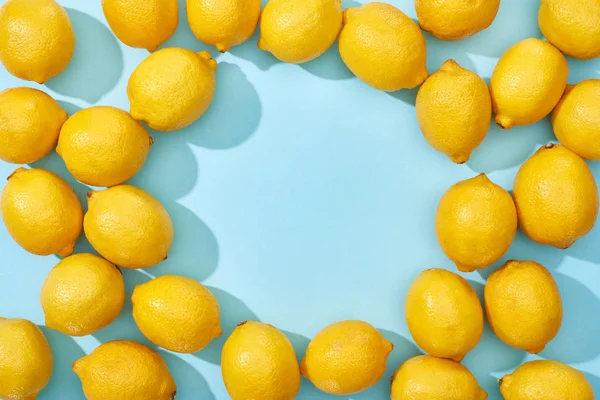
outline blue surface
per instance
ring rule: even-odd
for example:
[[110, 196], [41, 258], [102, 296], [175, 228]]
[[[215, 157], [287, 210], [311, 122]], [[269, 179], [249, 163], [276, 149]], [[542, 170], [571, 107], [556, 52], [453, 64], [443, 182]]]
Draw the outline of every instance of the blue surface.
[[[220, 347], [237, 322], [257, 318], [286, 331], [301, 357], [310, 337], [330, 323], [344, 319], [364, 319], [377, 327], [395, 344], [386, 377], [370, 391], [350, 397], [326, 396], [304, 380], [298, 399], [389, 399], [389, 375], [406, 359], [419, 353], [405, 325], [403, 306], [407, 288], [420, 271], [433, 266], [456, 270], [439, 248], [432, 225], [439, 196], [454, 183], [485, 171], [495, 182], [510, 190], [519, 165], [542, 144], [554, 139], [549, 121], [504, 132], [493, 126], [486, 140], [466, 165], [455, 165], [429, 147], [418, 129], [414, 107], [416, 91], [381, 93], [359, 82], [344, 66], [335, 47], [316, 61], [300, 66], [283, 64], [256, 48], [257, 36], [223, 56], [208, 48], [219, 62], [216, 97], [208, 113], [188, 129], [171, 133], [152, 132], [156, 142], [145, 167], [132, 181], [161, 200], [175, 221], [176, 239], [168, 261], [144, 271], [124, 271], [128, 289], [157, 275], [180, 274], [199, 279], [213, 291], [221, 303], [225, 335], [197, 354], [180, 356], [161, 350], [178, 384], [178, 400], [228, 399], [219, 371]], [[550, 268], [562, 292], [566, 315], [560, 334], [539, 357], [568, 362], [586, 373], [596, 392], [600, 394], [600, 226], [566, 252], [537, 245], [520, 234], [505, 258], [533, 259]], [[101, 1], [61, 0], [72, 19], [77, 37], [76, 56], [67, 70], [41, 88], [60, 100], [70, 113], [95, 104], [129, 108], [125, 90], [129, 74], [149, 53], [124, 46], [109, 31], [101, 9]], [[541, 37], [537, 24], [538, 0], [504, 0], [494, 26], [472, 38], [451, 44], [427, 37], [430, 72], [450, 57], [488, 79], [498, 57], [515, 42], [528, 37]], [[0, 316], [27, 318], [43, 326], [44, 318], [38, 301], [41, 284], [58, 258], [31, 256], [12, 241], [4, 227], [0, 225], [0, 251], [4, 261], [0, 273]], [[129, 302], [115, 324], [86, 338], [72, 338], [45, 328], [56, 357], [55, 375], [39, 400], [84, 399], [78, 379], [70, 370], [71, 363], [105, 341], [128, 338], [148, 343], [133, 323]], [[493, 400], [501, 399], [495, 380], [526, 360], [538, 358], [505, 346], [487, 328], [482, 341], [464, 360]], [[197, 50], [208, 49], [192, 36], [183, 11], [178, 32], [164, 46], [178, 46]], [[600, 76], [600, 61], [570, 61], [570, 83]], [[54, 153], [33, 166], [47, 168], [65, 177], [83, 200], [87, 188], [69, 176], [60, 158]], [[0, 69], [0, 89], [28, 84]], [[465, 275], [481, 294], [488, 270]], [[390, 2], [415, 18], [413, 0], [396, 0]], [[8, 176], [16, 166], [0, 162], [0, 176]], [[76, 250], [87, 251], [90, 247], [81, 239]], [[600, 182], [600, 164], [591, 164], [597, 178]], [[359, 4], [345, 1], [345, 7]]]

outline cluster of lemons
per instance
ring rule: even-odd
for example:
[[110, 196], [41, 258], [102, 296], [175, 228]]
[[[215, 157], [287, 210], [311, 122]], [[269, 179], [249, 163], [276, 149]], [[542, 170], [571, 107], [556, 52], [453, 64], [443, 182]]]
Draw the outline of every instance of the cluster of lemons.
[[[547, 144], [526, 161], [517, 174], [513, 196], [483, 175], [452, 185], [438, 204], [435, 227], [441, 248], [463, 273], [492, 266], [508, 251], [519, 225], [532, 241], [565, 249], [592, 230], [598, 214], [598, 188], [585, 159], [600, 160], [600, 81], [591, 80], [567, 86], [568, 64], [562, 53], [585, 60], [600, 56], [600, 4], [595, 0], [541, 0], [539, 24], [549, 42], [531, 38], [515, 44], [499, 60], [488, 87], [483, 79], [449, 59], [431, 76], [426, 69], [426, 42], [419, 26], [395, 6], [376, 2], [343, 11], [340, 0], [270, 0], [262, 12], [260, 0], [187, 0], [188, 23], [197, 38], [222, 52], [251, 38], [260, 20], [261, 36], [257, 46], [285, 62], [302, 63], [318, 58], [337, 40], [343, 61], [358, 78], [376, 89], [391, 91], [420, 86], [415, 107], [420, 128], [431, 146], [461, 164], [484, 139], [493, 116], [504, 129], [535, 123], [552, 113], [553, 128], [562, 145]], [[48, 170], [19, 168], [9, 177], [0, 200], [3, 221], [14, 240], [32, 254], [65, 256], [48, 275], [39, 296], [48, 327], [73, 336], [85, 336], [109, 325], [121, 313], [125, 300], [125, 285], [119, 268], [147, 268], [166, 259], [175, 235], [171, 219], [159, 201], [141, 189], [124, 184], [142, 168], [154, 140], [138, 120], [159, 131], [173, 131], [190, 125], [206, 112], [215, 92], [217, 63], [208, 53], [176, 48], [154, 51], [175, 32], [178, 24], [178, 0], [103, 0], [103, 11], [112, 30], [124, 44], [154, 52], [133, 71], [127, 87], [130, 113], [111, 107], [89, 107], [69, 117], [54, 99], [37, 89], [19, 87], [0, 92], [0, 160], [18, 164], [34, 163], [56, 148], [71, 174], [82, 183], [107, 189], [89, 192], [87, 213], [67, 183]], [[291, 400], [299, 393], [301, 374], [327, 394], [353, 394], [370, 388], [382, 378], [393, 346], [374, 327], [363, 321], [342, 321], [323, 329], [310, 343], [300, 366], [288, 337], [271, 325], [250, 321], [240, 323], [222, 349], [222, 375], [232, 400]], [[405, 304], [406, 323], [416, 343], [428, 354], [407, 360], [392, 377], [392, 400], [484, 400], [488, 396], [461, 361], [480, 341], [484, 324], [484, 310], [473, 288], [459, 275], [439, 268], [424, 271], [410, 287]], [[505, 344], [537, 354], [558, 334], [563, 315], [560, 293], [551, 273], [534, 261], [510, 261], [490, 275], [485, 287], [485, 315], [495, 333]], [[136, 287], [132, 295], [133, 317], [141, 332], [156, 345], [181, 354], [199, 351], [222, 332], [218, 299], [199, 282], [169, 274]], [[0, 9], [0, 62], [16, 77], [41, 83], [63, 72], [73, 56], [75, 37], [67, 12], [53, 0], [8, 0]], [[88, 399], [174, 400], [177, 387], [159, 353], [131, 340], [106, 343], [73, 364]], [[48, 384], [52, 373], [52, 352], [42, 332], [28, 320], [0, 318], [0, 397], [12, 400], [33, 399]], [[556, 361], [532, 361], [500, 380], [500, 390], [506, 400], [591, 400], [595, 396], [583, 373]], [[501, 0], [414, 0], [421, 28], [442, 40], [460, 40], [487, 28], [496, 17]], [[98, 254], [71, 254], [82, 231]]]

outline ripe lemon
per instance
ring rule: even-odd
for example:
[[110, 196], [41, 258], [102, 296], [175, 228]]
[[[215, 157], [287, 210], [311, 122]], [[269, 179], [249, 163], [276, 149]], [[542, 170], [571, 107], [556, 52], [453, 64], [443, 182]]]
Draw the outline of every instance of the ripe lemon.
[[147, 49], [152, 52], [173, 35], [177, 28], [178, 22], [178, 0], [102, 0], [103, 12], [112, 31], [119, 40], [130, 47]]
[[385, 3], [373, 2], [357, 8], [347, 8], [344, 13], [344, 26], [339, 38], [339, 50], [342, 58], [347, 67], [360, 79], [367, 84], [377, 89], [387, 91], [395, 91], [406, 88], [413, 88], [421, 84], [428, 76], [426, 64], [426, 42], [420, 29], [410, 18], [401, 11], [393, 6]]
[[195, 36], [204, 43], [215, 46], [221, 52], [225, 52], [231, 47], [241, 44], [250, 38], [256, 29], [261, 12], [261, 0], [230, 0], [217, 2], [210, 0], [187, 0], [187, 16], [190, 27]]
[[568, 64], [563, 55], [552, 45], [539, 39], [531, 38], [521, 41], [513, 46], [502, 55], [493, 72], [490, 85], [493, 106], [496, 114], [496, 121], [502, 128], [509, 129], [515, 126], [528, 125], [539, 121], [550, 114], [559, 101], [566, 88], [568, 73]]
[[211, 341], [222, 334], [220, 323], [220, 311], [218, 302], [214, 295], [201, 284], [189, 278], [171, 275], [156, 278], [135, 288], [132, 296], [133, 316], [136, 323], [141, 332], [153, 343], [168, 350], [183, 353], [189, 353], [196, 352], [202, 349]]
[[318, 333], [309, 344], [304, 358], [301, 363], [301, 374], [308, 379], [319, 389], [329, 394], [344, 395], [352, 394], [364, 391], [376, 384], [382, 377], [385, 372], [387, 359], [393, 348], [393, 344], [386, 340], [377, 329], [365, 322], [359, 321], [343, 321], [328, 326]]
[[430, 269], [422, 272], [409, 289], [405, 304], [405, 314], [408, 327], [416, 343], [426, 352], [435, 357], [445, 358], [460, 362], [479, 342], [483, 333], [484, 322], [482, 306], [476, 293], [465, 279], [451, 272], [441, 269]]
[[105, 327], [115, 320], [121, 311], [125, 298], [125, 288], [122, 274], [114, 265], [99, 257], [91, 254], [76, 254], [63, 259], [51, 270], [42, 287], [40, 299], [45, 314], [46, 326], [71, 336], [85, 336]]
[[517, 209], [520, 227], [529, 238], [539, 243], [563, 249], [570, 247], [577, 240], [591, 231], [595, 224], [598, 213], [598, 191], [593, 174], [584, 160], [563, 146], [553, 144], [549, 144], [542, 147], [522, 165], [517, 174], [513, 190], [513, 195]]
[[69, 64], [74, 53], [75, 45], [75, 37], [73, 28], [67, 12], [55, 0], [8, 0], [0, 9], [0, 61], [11, 74], [21, 79], [33, 81], [41, 84], [62, 72]]
[[38, 255], [47, 255], [56, 254], [65, 257], [73, 252], [75, 243], [82, 230], [83, 211], [80, 203], [70, 186], [62, 179], [54, 173], [41, 169], [31, 169], [19, 168], [9, 177], [0, 199], [3, 220], [9, 233], [20, 246], [31, 253]]
[[453, 162], [464, 163], [469, 159], [473, 150], [479, 146], [484, 139], [490, 126], [492, 109], [489, 91], [487, 86], [483, 79], [476, 74], [461, 67], [453, 60], [448, 60], [434, 73], [425, 81], [419, 90], [416, 101], [416, 109], [418, 121], [422, 132], [430, 145], [435, 149], [447, 155]]
[[232, 400], [294, 400], [300, 388], [300, 378], [299, 367], [293, 347], [289, 340], [283, 333], [273, 326], [259, 322], [247, 321], [238, 325], [234, 330], [223, 346], [221, 366], [224, 383]]
[[297, 64], [310, 61], [318, 57], [327, 51], [338, 37], [342, 24], [342, 7], [341, 0], [305, 0], [301, 1], [291, 0], [269, 0], [263, 11], [260, 24], [261, 30], [261, 36], [258, 43], [260, 49], [272, 53], [275, 57], [284, 62]]
[[206, 51], [196, 53], [190, 50], [175, 48], [168, 48], [157, 51], [145, 59], [134, 71], [129, 80], [127, 91], [130, 102], [130, 113], [134, 119], [146, 122], [153, 129], [163, 131], [172, 131], [189, 126], [204, 114], [212, 101], [214, 95], [216, 82], [215, 75], [217, 64]]
[[0, 93], [0, 159], [9, 162], [19, 164], [31, 163], [39, 160], [46, 156], [56, 145], [61, 127], [67, 118], [67, 114], [52, 97], [41, 91], [31, 88], [20, 87], [5, 90]]
[[516, 234], [517, 228], [517, 212], [511, 196], [506, 190], [490, 181], [484, 173], [476, 177], [462, 181], [452, 186], [443, 196], [438, 206], [435, 222], [435, 227], [438, 240], [443, 251], [456, 265], [461, 272], [470, 272], [487, 267], [501, 258], [509, 248]]
[[88, 400], [120, 400], [124, 399], [147, 400], [175, 400], [176, 386], [165, 362], [159, 354], [146, 346], [132, 341], [114, 341], [100, 345], [90, 354], [74, 362], [72, 368], [81, 380], [84, 394]]
[[68, 170], [78, 180], [86, 184], [94, 186], [112, 186], [123, 183], [133, 177], [142, 168], [150, 149], [153, 140], [145, 129], [125, 111], [113, 107], [97, 106], [81, 110], [70, 117], [62, 127], [56, 151], [64, 160]]
[[90, 243], [103, 257], [117, 265], [127, 268], [146, 268], [159, 263], [166, 258], [172, 244], [174, 232], [172, 222], [167, 212], [159, 201], [143, 190], [129, 185], [120, 185], [101, 191], [88, 192], [88, 211], [84, 218], [84, 231]]
[[37, 398], [38, 393], [44, 389], [49, 382], [53, 371], [53, 359], [51, 349], [46, 338], [40, 329], [30, 321], [19, 319], [6, 319], [0, 317], [0, 398], [11, 400], [33, 400]]

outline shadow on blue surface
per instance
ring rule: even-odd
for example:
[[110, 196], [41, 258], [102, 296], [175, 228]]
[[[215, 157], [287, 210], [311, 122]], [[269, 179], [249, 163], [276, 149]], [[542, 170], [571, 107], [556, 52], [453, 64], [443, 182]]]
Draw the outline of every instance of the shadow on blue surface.
[[189, 26], [187, 18], [186, 5], [186, 0], [178, 0], [179, 12], [179, 23], [176, 32], [165, 42], [158, 48], [160, 49], [172, 47], [186, 48], [197, 52], [200, 51], [209, 51], [214, 58], [219, 54], [216, 48], [199, 41], [194, 35]]
[[215, 400], [215, 396], [211, 391], [205, 378], [181, 357], [175, 354], [163, 350], [159, 350], [160, 355], [162, 356], [175, 380], [177, 388], [177, 398], [190, 399]]
[[251, 38], [242, 44], [231, 48], [228, 52], [235, 56], [250, 62], [263, 71], [266, 71], [273, 66], [277, 64], [283, 63], [271, 54], [272, 53], [258, 49], [258, 40], [260, 37], [260, 25]]

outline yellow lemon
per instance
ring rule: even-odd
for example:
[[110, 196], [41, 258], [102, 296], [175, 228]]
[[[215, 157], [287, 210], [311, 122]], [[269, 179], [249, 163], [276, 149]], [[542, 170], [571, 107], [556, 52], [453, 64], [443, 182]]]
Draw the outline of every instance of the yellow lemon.
[[476, 177], [462, 181], [452, 186], [443, 196], [439, 203], [435, 220], [435, 227], [438, 240], [443, 251], [456, 265], [461, 272], [470, 272], [487, 267], [501, 258], [509, 248], [516, 234], [517, 228], [517, 212], [511, 196], [506, 190], [490, 181], [484, 173]]
[[19, 319], [6, 319], [0, 317], [0, 398], [8, 400], [35, 400], [39, 392], [43, 390], [49, 382], [53, 371], [53, 359], [51, 349], [46, 338], [40, 329], [30, 321]]
[[535, 354], [541, 352], [545, 347], [557, 334], [561, 326], [563, 314], [561, 297], [556, 283], [548, 270], [538, 263], [531, 261], [520, 261], [510, 260], [489, 276], [485, 286], [485, 308], [490, 325], [498, 337], [506, 344]]
[[593, 174], [584, 160], [563, 146], [553, 144], [549, 144], [542, 147], [522, 165], [517, 174], [513, 190], [513, 195], [517, 209], [520, 227], [529, 238], [536, 242], [563, 249], [570, 247], [577, 240], [591, 231], [595, 224], [598, 213], [598, 190]]
[[157, 51], [145, 59], [134, 71], [129, 80], [127, 91], [130, 102], [130, 112], [134, 119], [144, 121], [153, 129], [163, 131], [172, 131], [189, 126], [204, 114], [212, 101], [214, 95], [216, 82], [215, 75], [217, 64], [206, 51], [196, 53], [190, 50], [175, 48], [168, 48]]
[[91, 254], [76, 254], [63, 259], [51, 270], [42, 287], [40, 298], [46, 321], [46, 326], [72, 336], [85, 336], [105, 327], [117, 318], [123, 306], [125, 298], [125, 288], [122, 274], [114, 265], [99, 257]]
[[74, 53], [75, 45], [75, 37], [73, 28], [67, 12], [55, 0], [8, 0], [0, 9], [0, 60], [9, 73], [19, 78], [36, 82], [40, 84], [61, 73], [69, 64]]
[[20, 164], [32, 163], [41, 159], [51, 152], [56, 145], [61, 127], [67, 118], [67, 114], [52, 97], [41, 91], [32, 88], [18, 87], [0, 92], [0, 159], [8, 162]]
[[258, 43], [258, 47], [273, 54], [278, 59], [284, 62], [297, 64], [310, 61], [318, 57], [327, 51], [338, 37], [342, 24], [342, 7], [341, 0], [270, 0], [264, 8], [260, 22], [261, 36]]
[[594, 393], [592, 387], [582, 372], [557, 361], [543, 360], [528, 362], [520, 366], [511, 374], [504, 376], [500, 381], [500, 390], [505, 400], [594, 400]]
[[405, 314], [408, 327], [417, 345], [432, 356], [450, 359], [459, 362], [478, 344], [483, 333], [484, 322], [482, 306], [476, 293], [466, 280], [458, 275], [442, 269], [430, 269], [422, 272], [409, 289], [405, 304]]
[[168, 275], [154, 279], [135, 288], [132, 296], [133, 316], [136, 323], [141, 332], [153, 343], [168, 350], [183, 353], [192, 353], [201, 350], [211, 341], [222, 334], [220, 323], [220, 312], [219, 305], [215, 296], [201, 284], [190, 278], [172, 275]]
[[42, 169], [31, 169], [19, 168], [9, 177], [0, 199], [3, 220], [9, 233], [20, 246], [31, 253], [38, 255], [47, 255], [56, 254], [65, 257], [73, 252], [75, 243], [82, 230], [83, 211], [80, 203], [70, 186], [56, 174]]
[[301, 374], [308, 379], [319, 389], [329, 394], [344, 395], [352, 394], [364, 391], [376, 384], [382, 377], [385, 372], [387, 359], [393, 348], [393, 344], [385, 339], [378, 330], [366, 322], [358, 321], [341, 321], [325, 328], [317, 334], [309, 344], [304, 358], [301, 363]]
[[492, 74], [490, 85], [493, 107], [496, 114], [496, 121], [501, 128], [509, 129], [515, 126], [526, 125], [536, 123], [551, 113], [563, 94], [566, 87], [568, 74], [568, 65], [566, 59], [557, 49], [547, 42], [534, 38], [530, 38], [517, 43], [503, 54], [497, 64]]
[[410, 359], [401, 365], [392, 378], [391, 395], [391, 400], [487, 400], [487, 394], [479, 385], [472, 373], [465, 366], [450, 360], [442, 359], [426, 355], [422, 355]]
[[567, 1], [557, 0], [542, 0], [538, 16], [539, 25], [542, 32], [549, 42], [565, 54], [576, 58], [585, 60], [600, 57], [600, 2], [593, 0], [571, 0]]
[[231, 47], [241, 44], [250, 38], [256, 29], [261, 12], [261, 0], [228, 0], [224, 1], [200, 0], [187, 0], [187, 16], [190, 27], [195, 36], [202, 42], [215, 46], [221, 52], [225, 52]]
[[102, 0], [102, 8], [107, 21], [112, 31], [119, 40], [130, 47], [147, 49], [152, 52], [173, 35], [177, 28], [178, 22], [178, 0]]
[[416, 109], [418, 121], [422, 132], [430, 145], [435, 149], [445, 154], [453, 161], [457, 163], [464, 163], [469, 159], [472, 151], [481, 144], [487, 134], [490, 124], [492, 111], [490, 94], [487, 86], [483, 79], [476, 74], [461, 67], [453, 60], [448, 60], [434, 73], [425, 81], [419, 90], [416, 100]]
[[84, 109], [71, 116], [62, 127], [56, 151], [64, 160], [68, 170], [78, 180], [86, 184], [94, 186], [112, 186], [123, 183], [133, 177], [143, 166], [153, 141], [147, 131], [125, 111], [113, 107], [97, 106]]
[[74, 362], [73, 369], [81, 380], [84, 394], [88, 400], [120, 400], [124, 399], [147, 400], [175, 400], [176, 386], [165, 362], [159, 354], [146, 346], [132, 341], [114, 341], [100, 345], [90, 354]]
[[159, 201], [143, 190], [129, 185], [119, 185], [102, 191], [88, 192], [88, 211], [84, 218], [84, 231], [91, 245], [106, 259], [120, 266], [127, 268], [146, 268], [159, 263], [166, 258], [172, 244], [174, 233], [172, 222], [167, 212]]
[[423, 30], [429, 32], [438, 39], [450, 41], [460, 40], [473, 35], [489, 27], [495, 19], [499, 9], [500, 4], [500, 0], [415, 0], [415, 6], [419, 24]]
[[232, 400], [294, 400], [300, 388], [300, 378], [299, 367], [293, 347], [289, 340], [283, 333], [273, 326], [259, 322], [247, 321], [240, 324], [234, 330], [223, 346], [221, 367], [224, 383]]
[[596, 161], [600, 161], [600, 80], [590, 79], [581, 82], [575, 86], [569, 85], [563, 97], [553, 112], [552, 121], [554, 132], [560, 143], [583, 158]]
[[414, 88], [422, 83], [428, 76], [426, 64], [426, 44], [424, 36], [418, 26], [406, 15], [394, 6], [378, 2], [373, 2], [357, 8], [347, 8], [344, 13], [344, 26], [339, 38], [339, 51], [346, 66], [360, 79], [367, 84], [377, 89], [387, 91], [395, 91], [406, 88]]

